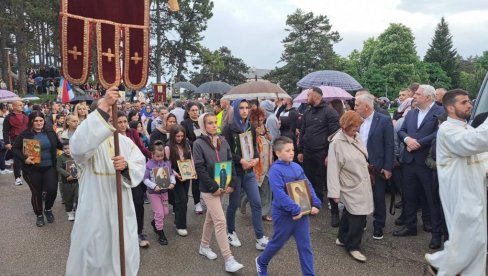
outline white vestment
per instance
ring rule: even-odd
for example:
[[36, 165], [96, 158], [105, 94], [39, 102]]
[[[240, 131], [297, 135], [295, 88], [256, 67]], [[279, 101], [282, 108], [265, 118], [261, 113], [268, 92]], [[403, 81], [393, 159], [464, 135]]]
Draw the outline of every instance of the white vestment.
[[[81, 175], [79, 181], [79, 203], [76, 213], [76, 218], [71, 235], [71, 244], [66, 269], [66, 275], [120, 275], [118, 223], [115, 168], [111, 159], [114, 155], [113, 133], [115, 129], [104, 119], [98, 111], [94, 111], [84, 120], [70, 140], [71, 155], [81, 168]], [[125, 159], [128, 164], [130, 180], [122, 177], [122, 200], [124, 224], [126, 276], [137, 275], [139, 267], [139, 249], [136, 218], [131, 191], [131, 187], [135, 187], [142, 181], [145, 170], [145, 158], [135, 144], [128, 138], [119, 134], [120, 153]]]
[[481, 276], [486, 274], [487, 224], [486, 201], [486, 192], [488, 160], [488, 120], [475, 129], [466, 123], [449, 117], [439, 128], [437, 135], [437, 151], [436, 158], [439, 181], [439, 191], [450, 239], [444, 245], [444, 250], [431, 254], [427, 254], [427, 258], [431, 265], [438, 269], [438, 275], [463, 275]]

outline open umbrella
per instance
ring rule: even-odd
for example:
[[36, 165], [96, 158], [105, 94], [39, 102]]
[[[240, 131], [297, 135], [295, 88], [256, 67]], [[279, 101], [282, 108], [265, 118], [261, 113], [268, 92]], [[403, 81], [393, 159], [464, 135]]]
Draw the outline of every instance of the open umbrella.
[[197, 88], [195, 92], [201, 94], [224, 94], [228, 92], [228, 91], [232, 89], [232, 86], [224, 82], [220, 81], [211, 81], [202, 84]]
[[77, 96], [70, 100], [70, 103], [75, 104], [79, 103], [80, 102], [88, 102], [86, 103], [91, 104], [93, 102], [94, 98], [88, 95], [80, 95], [82, 96]]
[[40, 100], [40, 98], [36, 96], [30, 95], [25, 96], [27, 97], [22, 98], [23, 100], [28, 101], [33, 101]]
[[275, 84], [268, 81], [250, 81], [232, 88], [229, 92], [224, 95], [223, 99], [234, 100], [239, 97], [249, 100], [258, 98], [262, 99], [291, 98], [282, 88]]
[[16, 94], [15, 93], [8, 90], [0, 90], [0, 102], [4, 103], [9, 102], [22, 101], [22, 99]]
[[324, 70], [322, 71], [317, 71], [310, 73], [298, 81], [297, 86], [304, 88], [310, 88], [314, 86], [332, 86], [341, 88], [347, 91], [356, 91], [362, 88], [358, 81], [346, 73], [338, 71], [330, 70]]
[[173, 85], [173, 86], [175, 89], [179, 89], [181, 88], [192, 91], [196, 91], [197, 89], [197, 87], [191, 83], [189, 82], [178, 82]]
[[[319, 87], [322, 91], [323, 95], [322, 96], [323, 99], [328, 101], [336, 99], [343, 100], [348, 100], [353, 98], [351, 94], [348, 93], [348, 92], [341, 88], [329, 86], [319, 86]], [[300, 103], [306, 103], [307, 101], [307, 96], [310, 89], [306, 89], [301, 92], [293, 101], [293, 102]]]

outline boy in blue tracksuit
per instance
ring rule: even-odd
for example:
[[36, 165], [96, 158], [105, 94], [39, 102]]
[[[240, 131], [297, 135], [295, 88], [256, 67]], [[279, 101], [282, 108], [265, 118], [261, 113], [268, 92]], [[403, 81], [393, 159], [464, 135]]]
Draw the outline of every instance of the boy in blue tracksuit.
[[275, 140], [273, 147], [278, 159], [272, 166], [269, 171], [269, 181], [273, 193], [272, 210], [273, 225], [274, 233], [272, 238], [261, 255], [256, 258], [256, 263], [257, 275], [262, 276], [267, 275], [267, 266], [274, 255], [281, 249], [291, 236], [294, 236], [297, 246], [303, 276], [304, 275], [315, 275], [314, 270], [313, 257], [309, 229], [309, 219], [308, 215], [302, 215], [300, 206], [286, 193], [286, 183], [305, 179], [308, 184], [312, 199], [311, 206], [312, 206], [311, 215], [317, 215], [321, 206], [321, 202], [316, 195], [312, 186], [306, 177], [302, 168], [298, 164], [293, 162], [294, 154], [294, 150], [293, 141], [289, 138], [285, 137], [281, 137]]

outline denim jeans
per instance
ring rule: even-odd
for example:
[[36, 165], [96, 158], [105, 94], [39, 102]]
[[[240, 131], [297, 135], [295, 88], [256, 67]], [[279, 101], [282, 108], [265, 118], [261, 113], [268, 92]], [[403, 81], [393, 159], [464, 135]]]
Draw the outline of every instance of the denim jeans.
[[259, 192], [259, 187], [258, 187], [254, 172], [246, 172], [241, 175], [239, 175], [234, 179], [233, 184], [234, 191], [230, 194], [229, 199], [229, 205], [226, 212], [227, 228], [229, 234], [235, 231], [235, 218], [236, 212], [240, 202], [240, 193], [242, 188], [247, 195], [250, 204], [252, 216], [252, 221], [255, 233], [257, 239], [263, 238], [263, 230], [261, 204], [261, 198]]

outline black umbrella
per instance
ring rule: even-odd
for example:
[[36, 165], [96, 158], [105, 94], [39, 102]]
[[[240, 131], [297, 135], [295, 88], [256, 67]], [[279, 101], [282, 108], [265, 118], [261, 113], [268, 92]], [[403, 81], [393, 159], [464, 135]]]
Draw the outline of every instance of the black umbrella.
[[232, 86], [224, 82], [218, 81], [209, 81], [211, 82], [207, 82], [200, 85], [195, 92], [201, 94], [224, 94], [228, 92], [228, 91], [232, 89]]
[[343, 89], [347, 91], [356, 91], [361, 89], [362, 87], [359, 82], [352, 77], [346, 73], [338, 71], [330, 70], [325, 70], [321, 71], [317, 71], [310, 73], [297, 82], [297, 86], [304, 88], [310, 88], [314, 86], [329, 86], [338, 87]]
[[94, 100], [94, 98], [90, 96], [86, 95], [80, 95], [82, 96], [77, 96], [70, 100], [70, 103], [75, 104], [79, 103], [80, 102], [88, 102], [86, 103], [91, 104]]
[[175, 89], [179, 89], [182, 88], [187, 90], [196, 91], [197, 89], [197, 87], [191, 83], [189, 82], [178, 82], [173, 85], [173, 86]]

